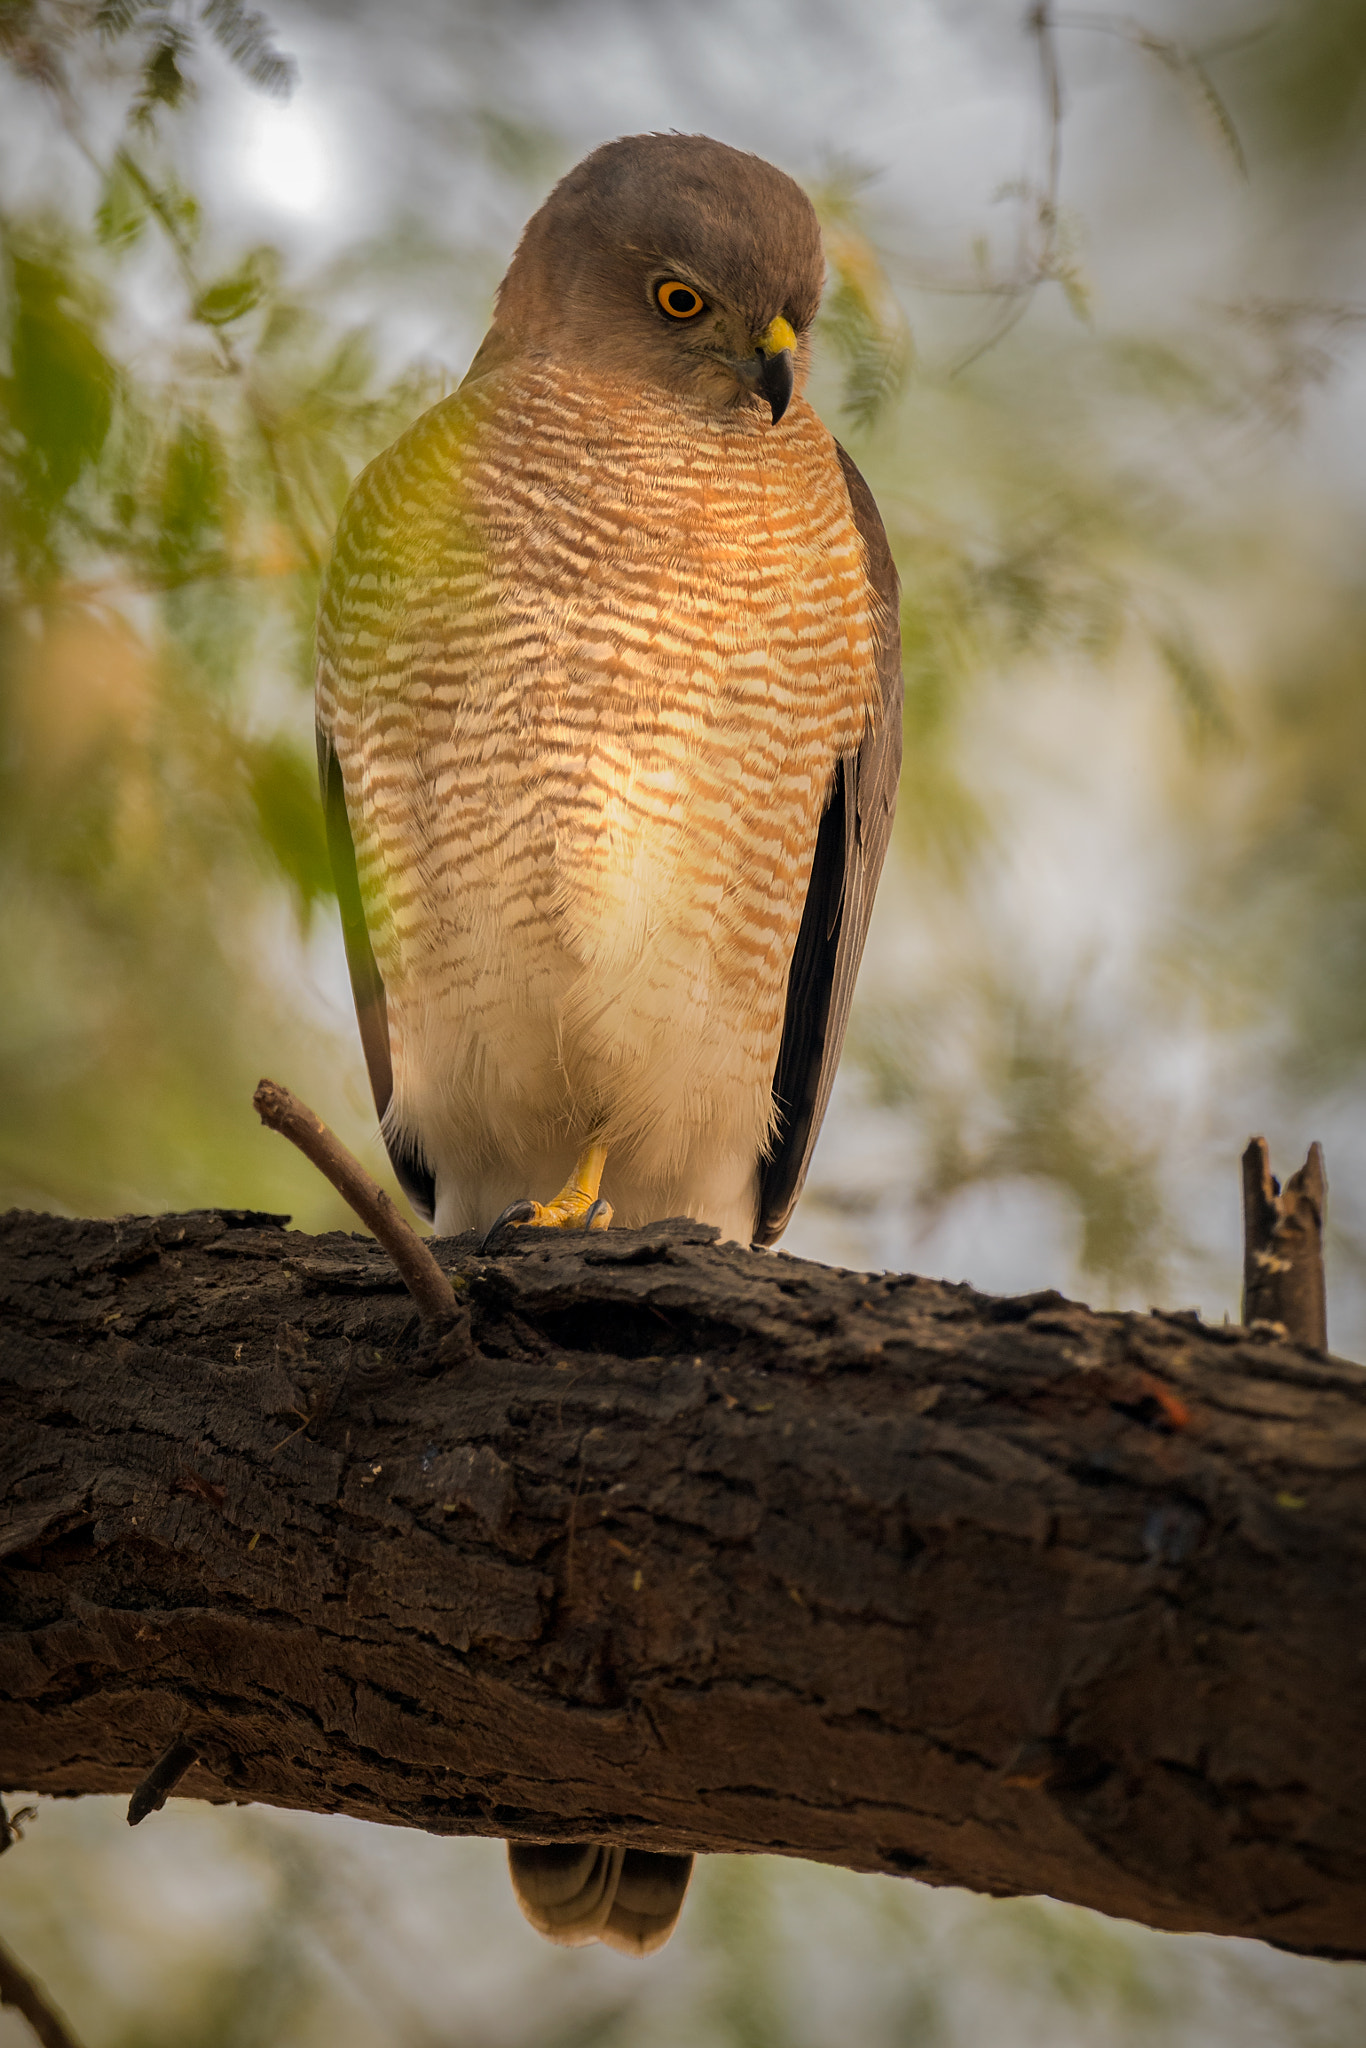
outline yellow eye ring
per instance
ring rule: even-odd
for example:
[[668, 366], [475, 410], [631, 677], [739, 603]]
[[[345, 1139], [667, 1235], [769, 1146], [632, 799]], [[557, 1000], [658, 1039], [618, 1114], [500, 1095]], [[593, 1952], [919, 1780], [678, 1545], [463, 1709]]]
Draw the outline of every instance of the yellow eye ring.
[[672, 318], [680, 321], [694, 318], [704, 310], [704, 302], [700, 294], [692, 287], [678, 280], [666, 280], [657, 287], [655, 296], [660, 308]]

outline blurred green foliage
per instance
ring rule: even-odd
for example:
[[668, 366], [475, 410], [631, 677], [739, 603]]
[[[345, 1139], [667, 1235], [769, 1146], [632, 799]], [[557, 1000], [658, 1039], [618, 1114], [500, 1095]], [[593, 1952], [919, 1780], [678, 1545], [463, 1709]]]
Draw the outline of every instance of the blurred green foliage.
[[[0, 1176], [13, 1200], [75, 1209], [150, 1208], [244, 1197], [339, 1221], [326, 1191], [258, 1141], [246, 1106], [260, 1069], [283, 1056], [318, 1065], [322, 1033], [295, 1015], [281, 962], [330, 891], [306, 707], [317, 574], [350, 476], [439, 388], [423, 369], [383, 383], [366, 336], [284, 288], [277, 251], [218, 249], [161, 133], [195, 87], [193, 23], [159, 5], [7, 4], [0, 50], [46, 100], [58, 142], [84, 171], [89, 210], [0, 212], [0, 1017]], [[279, 91], [291, 77], [258, 16], [214, 0], [199, 17], [255, 85]], [[102, 156], [87, 138], [122, 97], [116, 144]], [[159, 317], [139, 319], [138, 300], [156, 292]]]
[[1317, 169], [1336, 179], [1341, 176], [1344, 156], [1360, 158], [1364, 142], [1361, 111], [1366, 75], [1366, 4], [1361, 0], [1299, 0], [1295, 8], [1267, 15], [1257, 26], [1261, 32], [1247, 45], [1245, 74], [1249, 95], [1266, 126], [1267, 150], [1286, 154], [1293, 170]]
[[[1041, 47], [1043, 138], [1036, 167], [997, 194], [1019, 216], [1013, 254], [1003, 261], [978, 237], [968, 269], [936, 273], [908, 260], [906, 226], [885, 203], [873, 258], [866, 191], [854, 207], [860, 276], [879, 280], [851, 302], [841, 264], [854, 180], [818, 196], [834, 226], [829, 335], [845, 375], [819, 392], [875, 488], [902, 573], [907, 745], [899, 820], [901, 925], [918, 933], [866, 967], [851, 1046], [868, 1112], [902, 1122], [904, 1163], [895, 1173], [837, 1168], [807, 1198], [845, 1216], [905, 1215], [911, 1254], [969, 1188], [1012, 1184], [1063, 1198], [1075, 1221], [1074, 1271], [1112, 1303], [1157, 1301], [1175, 1284], [1236, 1310], [1234, 1159], [1250, 1125], [1302, 1153], [1312, 1127], [1338, 1160], [1334, 1278], [1366, 1266], [1359, 1102], [1366, 993], [1360, 571], [1366, 509], [1358, 493], [1313, 483], [1296, 464], [1293, 437], [1366, 333], [1356, 216], [1366, 22], [1354, 0], [1322, 0], [1269, 24], [1227, 7], [1202, 45], [1200, 13], [1182, 19], [1180, 41], [1128, 14], [1031, 9], [1025, 25]], [[1081, 42], [1103, 38], [1116, 58], [1152, 59], [1173, 88], [1170, 119], [1194, 111], [1225, 162], [1258, 186], [1251, 290], [1222, 300], [1157, 302], [1094, 326], [1085, 228], [1062, 204], [1067, 71]], [[1139, 810], [1147, 829], [1116, 876], [1115, 928], [1067, 929], [1077, 904], [1058, 902], [1055, 931], [1010, 872], [1049, 839], [1052, 808], [1102, 815]], [[908, 307], [920, 348], [869, 400], [866, 332], [880, 316], [890, 355]], [[1218, 1097], [1179, 1109], [1172, 1072], [1198, 1057], [1217, 1078]], [[1333, 1318], [1347, 1349], [1366, 1338], [1362, 1301], [1343, 1286]], [[1113, 726], [1093, 763], [1080, 749], [1102, 692]], [[1214, 1176], [1227, 1222], [1209, 1233]], [[856, 1235], [841, 1255], [869, 1257]]]

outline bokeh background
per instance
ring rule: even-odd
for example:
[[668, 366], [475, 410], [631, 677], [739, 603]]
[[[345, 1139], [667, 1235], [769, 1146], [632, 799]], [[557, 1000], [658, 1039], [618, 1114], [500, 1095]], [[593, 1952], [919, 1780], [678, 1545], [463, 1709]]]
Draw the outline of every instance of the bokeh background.
[[[235, 0], [0, 0], [0, 1203], [94, 1215], [218, 1203], [286, 1211], [309, 1229], [347, 1222], [324, 1186], [249, 1110], [262, 1072], [293, 1085], [381, 1171], [317, 814], [308, 698], [316, 579], [349, 477], [418, 410], [460, 379], [521, 224], [559, 173], [598, 140], [647, 128], [700, 129], [770, 157], [805, 182], [822, 212], [831, 266], [813, 397], [874, 484], [904, 577], [908, 752], [900, 814], [836, 1099], [787, 1248], [844, 1264], [910, 1268], [1007, 1292], [1052, 1285], [1099, 1303], [1239, 1312], [1238, 1152], [1255, 1128], [1285, 1173], [1321, 1138], [1331, 1174], [1330, 1335], [1339, 1352], [1366, 1358], [1366, 0], [1137, 0], [1133, 12], [971, 0], [344, 0], [255, 13]], [[115, 1802], [47, 1805], [0, 1867], [0, 1930], [96, 2048], [707, 2043], [812, 2048], [846, 2037], [913, 2048], [1136, 2043], [1354, 2044], [1366, 2036], [1366, 1970], [1287, 1959], [1257, 1945], [1160, 1936], [1045, 1902], [994, 1902], [761, 1859], [708, 1861], [672, 1948], [649, 1966], [544, 1948], [516, 1915], [495, 1848], [305, 1817], [174, 1804], [132, 1837]], [[0, 2048], [27, 2040], [6, 2012]]]

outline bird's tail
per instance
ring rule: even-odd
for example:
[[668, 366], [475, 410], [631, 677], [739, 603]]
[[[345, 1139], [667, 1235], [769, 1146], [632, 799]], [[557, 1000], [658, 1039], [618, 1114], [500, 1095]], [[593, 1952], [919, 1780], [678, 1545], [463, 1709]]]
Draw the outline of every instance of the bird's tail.
[[561, 1946], [582, 1946], [598, 1940], [622, 1953], [644, 1956], [665, 1945], [677, 1921], [692, 1871], [693, 1857], [590, 1843], [507, 1844], [513, 1889], [524, 1915], [536, 1930]]

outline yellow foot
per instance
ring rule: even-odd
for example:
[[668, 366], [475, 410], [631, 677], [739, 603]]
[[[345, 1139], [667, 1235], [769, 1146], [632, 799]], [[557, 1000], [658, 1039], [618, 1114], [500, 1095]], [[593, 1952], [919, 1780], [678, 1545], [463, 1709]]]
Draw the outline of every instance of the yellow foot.
[[509, 1204], [490, 1227], [481, 1244], [481, 1252], [487, 1252], [504, 1228], [526, 1225], [545, 1228], [603, 1230], [609, 1226], [613, 1212], [610, 1204], [598, 1194], [607, 1156], [606, 1147], [592, 1143], [580, 1154], [570, 1179], [556, 1197], [546, 1205], [526, 1197]]

